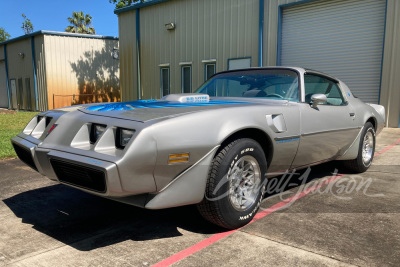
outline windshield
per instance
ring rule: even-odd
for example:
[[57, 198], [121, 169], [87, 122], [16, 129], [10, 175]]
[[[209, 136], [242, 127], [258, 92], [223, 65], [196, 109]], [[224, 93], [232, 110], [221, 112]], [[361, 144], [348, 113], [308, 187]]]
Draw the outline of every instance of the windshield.
[[201, 86], [196, 92], [218, 97], [243, 97], [288, 100], [293, 101], [298, 101], [299, 95], [299, 90], [298, 75], [295, 71], [279, 69], [253, 69], [251, 70], [247, 70], [230, 72], [218, 74], [213, 77]]

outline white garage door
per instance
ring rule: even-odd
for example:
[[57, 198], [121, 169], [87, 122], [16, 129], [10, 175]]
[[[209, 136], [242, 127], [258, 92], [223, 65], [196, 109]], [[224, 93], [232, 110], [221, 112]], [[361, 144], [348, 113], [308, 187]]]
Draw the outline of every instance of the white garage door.
[[379, 95], [385, 21], [385, 0], [322, 0], [314, 2], [289, 6], [282, 9], [282, 28], [280, 56], [280, 65], [287, 66], [299, 66], [322, 71], [338, 78], [345, 82], [356, 96], [369, 103], [378, 103]]

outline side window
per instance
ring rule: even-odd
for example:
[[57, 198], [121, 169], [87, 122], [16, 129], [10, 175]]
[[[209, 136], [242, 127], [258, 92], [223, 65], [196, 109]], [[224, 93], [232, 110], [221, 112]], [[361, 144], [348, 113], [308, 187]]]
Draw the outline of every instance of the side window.
[[165, 96], [169, 94], [170, 94], [170, 68], [168, 67], [165, 67], [161, 68], [161, 97]]
[[311, 96], [314, 94], [324, 94], [327, 96], [327, 100], [326, 105], [345, 105], [346, 103], [338, 86], [336, 82], [318, 75], [307, 74], [304, 76], [305, 88], [305, 102], [307, 103], [311, 102]]

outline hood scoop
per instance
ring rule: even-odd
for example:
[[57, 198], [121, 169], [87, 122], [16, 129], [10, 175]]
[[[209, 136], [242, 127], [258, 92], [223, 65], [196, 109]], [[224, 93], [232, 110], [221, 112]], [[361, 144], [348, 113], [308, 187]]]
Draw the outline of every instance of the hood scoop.
[[187, 93], [185, 94], [171, 94], [166, 96], [162, 98], [163, 100], [176, 102], [185, 103], [207, 103], [211, 100], [210, 99], [209, 95], [205, 94], [191, 93]]

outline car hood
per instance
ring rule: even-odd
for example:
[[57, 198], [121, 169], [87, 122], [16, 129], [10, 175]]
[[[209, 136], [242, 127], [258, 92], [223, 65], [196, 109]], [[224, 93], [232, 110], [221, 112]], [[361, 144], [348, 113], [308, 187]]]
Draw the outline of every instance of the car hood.
[[274, 106], [287, 104], [288, 101], [282, 100], [266, 100], [243, 98], [214, 98], [207, 102], [191, 103], [184, 103], [175, 101], [157, 100], [144, 100], [116, 103], [110, 103], [93, 105], [79, 108], [81, 112], [92, 115], [109, 117], [132, 120], [142, 122], [146, 122], [151, 120], [164, 119], [179, 116], [190, 113], [211, 110], [236, 107], [240, 107], [258, 105], [263, 105]]

